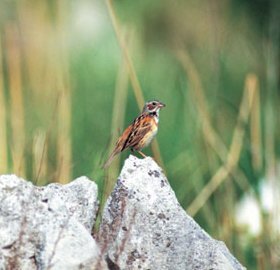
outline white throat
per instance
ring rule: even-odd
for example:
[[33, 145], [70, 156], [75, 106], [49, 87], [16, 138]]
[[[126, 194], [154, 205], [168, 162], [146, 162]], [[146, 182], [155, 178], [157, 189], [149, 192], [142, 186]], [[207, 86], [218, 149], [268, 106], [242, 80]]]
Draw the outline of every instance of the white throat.
[[159, 120], [159, 113], [160, 109], [158, 109], [157, 108], [156, 113], [154, 117], [156, 123], [158, 124]]

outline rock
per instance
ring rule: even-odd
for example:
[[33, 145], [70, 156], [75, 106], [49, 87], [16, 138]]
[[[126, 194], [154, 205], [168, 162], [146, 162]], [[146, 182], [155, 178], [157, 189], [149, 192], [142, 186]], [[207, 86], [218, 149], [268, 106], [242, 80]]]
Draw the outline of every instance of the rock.
[[103, 254], [112, 269], [148, 269], [153, 270], [162, 269], [178, 270], [182, 269], [217, 270], [245, 269], [231, 254], [223, 243], [212, 239], [182, 208], [179, 204], [174, 193], [162, 171], [151, 158], [139, 159], [131, 155], [126, 162], [113, 191], [106, 203], [103, 214], [98, 239], [99, 244]]
[[85, 177], [81, 177], [67, 185], [51, 184], [45, 187], [37, 187], [28, 182], [13, 175], [4, 175], [0, 177], [0, 269], [38, 269], [42, 270], [46, 269], [59, 270], [68, 269], [95, 269], [95, 264], [100, 263], [99, 269], [107, 269], [102, 261], [99, 262], [100, 252], [95, 240], [91, 237], [91, 231], [95, 222], [98, 207], [97, 194], [97, 188], [96, 184]]
[[180, 269], [207, 269], [218, 270], [244, 269], [240, 263], [232, 256], [224, 244], [211, 238], [193, 219], [186, 214], [179, 204], [174, 193], [162, 171], [151, 158], [140, 159], [130, 156], [123, 169], [114, 189], [105, 206], [98, 237], [98, 245], [90, 234], [94, 225], [98, 208], [97, 193], [97, 186], [85, 177], [81, 177], [66, 185], [51, 184], [45, 187], [37, 187], [28, 182], [13, 175], [0, 176], [0, 269], [37, 269], [41, 270], [50, 269], [68, 270], [85, 269], [99, 270], [108, 269], [112, 270], [127, 269], [169, 269], [173, 270]]

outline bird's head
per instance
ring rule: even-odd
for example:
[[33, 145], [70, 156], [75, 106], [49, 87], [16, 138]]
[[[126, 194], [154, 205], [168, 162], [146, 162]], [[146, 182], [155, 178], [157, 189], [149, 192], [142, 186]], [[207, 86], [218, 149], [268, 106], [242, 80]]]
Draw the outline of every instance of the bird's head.
[[153, 101], [149, 101], [145, 103], [144, 107], [142, 112], [145, 113], [151, 114], [149, 113], [154, 113], [158, 114], [159, 110], [167, 105], [165, 105], [165, 104], [161, 102], [156, 100], [151, 100]]

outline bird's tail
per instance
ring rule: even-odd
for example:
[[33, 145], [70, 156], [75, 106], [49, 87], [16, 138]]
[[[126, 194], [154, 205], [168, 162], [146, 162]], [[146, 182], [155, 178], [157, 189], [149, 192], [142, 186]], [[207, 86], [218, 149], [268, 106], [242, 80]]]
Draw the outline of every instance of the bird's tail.
[[107, 160], [102, 167], [104, 169], [106, 169], [111, 163], [117, 153], [116, 151], [113, 151]]

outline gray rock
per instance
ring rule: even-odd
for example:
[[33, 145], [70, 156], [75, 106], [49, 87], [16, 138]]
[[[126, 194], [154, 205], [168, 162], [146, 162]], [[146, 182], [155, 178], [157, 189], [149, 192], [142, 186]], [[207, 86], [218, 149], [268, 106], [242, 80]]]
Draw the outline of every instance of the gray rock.
[[[100, 251], [95, 241], [90, 234], [95, 221], [98, 207], [97, 194], [97, 188], [96, 184], [85, 177], [81, 177], [67, 185], [51, 184], [45, 187], [37, 187], [28, 182], [13, 175], [4, 175], [0, 177], [0, 269], [50, 269], [54, 270], [73, 269], [94, 269], [100, 258]], [[107, 269], [101, 261], [99, 269]]]
[[114, 189], [105, 206], [98, 238], [103, 255], [112, 266], [112, 269], [141, 269], [162, 270], [166, 269], [177, 270], [181, 269], [218, 270], [245, 269], [231, 254], [222, 242], [214, 240], [189, 216], [185, 212], [179, 204], [175, 195], [161, 169], [150, 157], [140, 160], [131, 155], [126, 162]]

